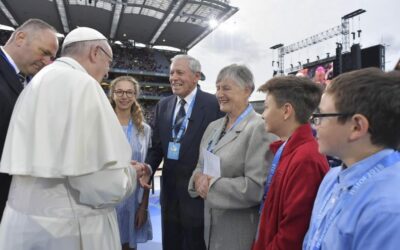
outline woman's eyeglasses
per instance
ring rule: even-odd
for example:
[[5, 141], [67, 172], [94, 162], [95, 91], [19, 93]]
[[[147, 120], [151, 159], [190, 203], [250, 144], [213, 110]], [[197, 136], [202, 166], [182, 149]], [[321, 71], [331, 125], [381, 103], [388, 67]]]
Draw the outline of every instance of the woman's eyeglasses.
[[130, 98], [134, 96], [135, 94], [135, 92], [131, 90], [124, 91], [122, 90], [115, 90], [114, 93], [116, 96], [121, 97], [124, 95], [125, 92], [126, 96]]

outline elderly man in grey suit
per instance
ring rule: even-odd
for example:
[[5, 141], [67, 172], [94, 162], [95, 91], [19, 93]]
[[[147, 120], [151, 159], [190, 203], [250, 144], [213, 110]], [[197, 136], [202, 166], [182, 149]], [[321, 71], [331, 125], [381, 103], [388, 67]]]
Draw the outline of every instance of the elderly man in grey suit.
[[[200, 197], [205, 200], [205, 239], [208, 250], [249, 250], [257, 230], [259, 214], [259, 206], [267, 173], [263, 156], [267, 153], [270, 143], [276, 138], [270, 134], [267, 134], [264, 129], [264, 123], [260, 115], [255, 112], [247, 100], [254, 89], [253, 75], [250, 70], [245, 66], [233, 64], [222, 69], [217, 78], [217, 96], [221, 112], [226, 112], [226, 116], [211, 123], [206, 130], [202, 139], [200, 147], [200, 156], [198, 164], [191, 177], [188, 188], [190, 194], [193, 198]], [[268, 151], [268, 161], [272, 156]]]

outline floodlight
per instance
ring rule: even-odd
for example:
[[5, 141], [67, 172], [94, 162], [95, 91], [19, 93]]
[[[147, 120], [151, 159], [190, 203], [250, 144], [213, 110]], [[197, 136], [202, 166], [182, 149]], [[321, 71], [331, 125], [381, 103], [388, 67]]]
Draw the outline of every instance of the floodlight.
[[211, 28], [213, 29], [217, 27], [218, 25], [218, 21], [213, 18], [211, 19], [210, 19], [208, 23]]

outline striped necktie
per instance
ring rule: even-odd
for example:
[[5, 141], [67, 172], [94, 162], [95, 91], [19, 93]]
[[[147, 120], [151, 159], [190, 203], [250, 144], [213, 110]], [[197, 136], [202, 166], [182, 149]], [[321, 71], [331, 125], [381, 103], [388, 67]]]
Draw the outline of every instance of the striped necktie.
[[182, 124], [186, 115], [186, 113], [184, 107], [186, 103], [187, 102], [183, 99], [181, 99], [179, 103], [180, 103], [180, 108], [176, 116], [175, 121], [174, 128], [176, 136], [178, 134]]
[[26, 85], [26, 78], [20, 71], [17, 75], [18, 78], [20, 82], [23, 86], [24, 88]]

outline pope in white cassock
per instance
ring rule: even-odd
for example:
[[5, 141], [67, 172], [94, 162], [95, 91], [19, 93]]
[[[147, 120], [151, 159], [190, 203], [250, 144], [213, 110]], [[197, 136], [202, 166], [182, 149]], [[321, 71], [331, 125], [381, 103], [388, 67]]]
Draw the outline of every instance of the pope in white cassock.
[[114, 206], [130, 194], [136, 186], [137, 176], [141, 176], [143, 169], [130, 164], [131, 150], [116, 116], [99, 83], [108, 72], [112, 58], [112, 51], [105, 37], [100, 33], [90, 28], [81, 27], [72, 31], [65, 37], [60, 58], [39, 72], [21, 94], [16, 104], [9, 128], [1, 161], [0, 171], [13, 176], [7, 204], [0, 227], [0, 250], [25, 250], [42, 249], [73, 250], [77, 249], [94, 250], [108, 250], [121, 249], [116, 216]]

